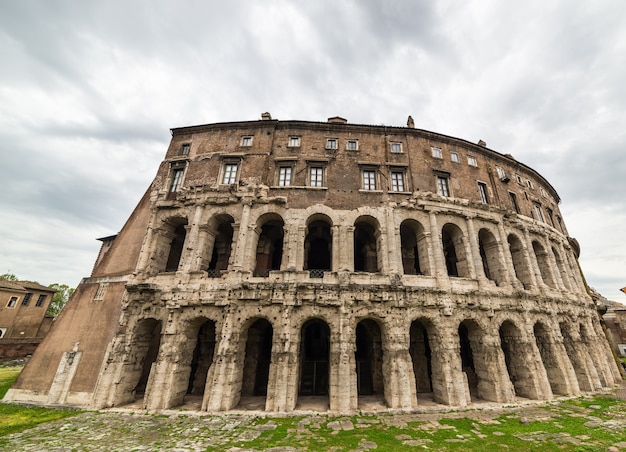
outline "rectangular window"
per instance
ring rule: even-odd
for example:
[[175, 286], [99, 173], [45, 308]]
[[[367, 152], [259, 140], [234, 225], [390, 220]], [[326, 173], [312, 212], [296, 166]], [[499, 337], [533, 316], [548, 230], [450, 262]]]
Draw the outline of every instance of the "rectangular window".
[[40, 294], [42, 295], [39, 295], [38, 299], [35, 305], [36, 307], [40, 307], [43, 305], [46, 298], [46, 295]]
[[290, 137], [289, 138], [289, 142], [288, 147], [300, 147], [300, 137], [294, 136]]
[[180, 168], [173, 170], [172, 180], [170, 185], [170, 189], [169, 192], [172, 193], [177, 192], [181, 185], [184, 172], [184, 169]]
[[402, 153], [402, 143], [397, 142], [393, 142], [392, 144], [391, 142], [391, 152], [394, 153]]
[[455, 152], [451, 152], [450, 155], [451, 161], [455, 163], [460, 163], [460, 159], [459, 154]]
[[356, 151], [358, 150], [358, 141], [356, 140], [348, 140], [346, 143], [346, 148], [347, 150]]
[[531, 180], [527, 180], [526, 182], [528, 187], [532, 189], [533, 188], [533, 184]]
[[392, 171], [391, 174], [391, 190], [395, 192], [403, 192], [405, 191], [404, 182], [404, 172], [400, 171]]
[[241, 146], [244, 147], [248, 147], [252, 145], [253, 137], [251, 136], [243, 136], [241, 140]]
[[375, 170], [364, 170], [362, 174], [363, 174], [363, 189], [366, 190], [376, 190], [376, 174]]
[[180, 153], [182, 155], [189, 155], [190, 151], [190, 144], [183, 144], [181, 148]]
[[443, 158], [441, 149], [436, 147], [431, 147], [431, 149], [432, 157], [436, 158], [441, 159]]
[[290, 166], [283, 166], [279, 168], [279, 181], [278, 185], [283, 187], [290, 186], [291, 184], [291, 179], [292, 167]]
[[22, 306], [26, 306], [29, 304], [30, 300], [31, 299], [33, 294], [32, 293], [29, 293], [25, 294], [21, 304]]
[[326, 148], [327, 149], [337, 149], [337, 139], [327, 139]]
[[310, 168], [310, 186], [313, 187], [323, 187], [323, 167], [315, 166]]
[[100, 301], [104, 300], [104, 296], [108, 287], [108, 283], [99, 283], [96, 293], [94, 296], [94, 301]]
[[518, 203], [517, 198], [515, 193], [509, 192], [510, 197], [513, 209], [515, 210], [515, 212], [519, 214], [520, 213], [520, 209]]
[[556, 227], [555, 224], [553, 216], [553, 212], [550, 208], [546, 208], [546, 209], [548, 216], [549, 222], [552, 227]]
[[539, 204], [535, 204], [534, 206], [538, 221], [545, 222], [544, 219], [541, 209], [540, 205]]
[[489, 203], [488, 199], [487, 190], [487, 186], [486, 184], [482, 182], [478, 182], [478, 187], [481, 200], [482, 204], [487, 204]]
[[516, 177], [516, 181], [520, 184], [523, 185], [523, 181], [521, 177], [521, 176], [516, 174], [515, 177]]
[[10, 297], [10, 299], [7, 305], [8, 308], [14, 308], [17, 302], [18, 298], [19, 297], [14, 296], [12, 297]]
[[502, 167], [497, 166], [496, 169], [498, 176], [500, 179], [504, 179], [506, 176], [505, 172]]
[[222, 184], [232, 184], [236, 183], [237, 174], [238, 170], [238, 164], [234, 163], [225, 163], [224, 166], [224, 170]]
[[473, 156], [468, 156], [468, 164], [471, 166], [477, 167], [477, 161], [475, 157]]
[[447, 177], [439, 175], [435, 177], [437, 177], [437, 186], [438, 194], [445, 197], [449, 197], [450, 195], [449, 185], [448, 181], [448, 177]]

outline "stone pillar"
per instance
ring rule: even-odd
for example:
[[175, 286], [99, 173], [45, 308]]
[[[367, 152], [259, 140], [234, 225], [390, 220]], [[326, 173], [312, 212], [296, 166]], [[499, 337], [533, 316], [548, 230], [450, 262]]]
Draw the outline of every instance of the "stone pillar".
[[[541, 341], [543, 346], [547, 348], [543, 352], [539, 351], [543, 362], [544, 358], [549, 361], [548, 366], [544, 361], [544, 366], [548, 375], [553, 392], [557, 394], [575, 396], [580, 395], [580, 388], [574, 368], [570, 360], [561, 336], [558, 332], [559, 330], [556, 326], [550, 325], [550, 330], [552, 334]], [[541, 346], [537, 343], [537, 347]]]
[[386, 214], [385, 221], [386, 219], [386, 240], [384, 240], [386, 247], [387, 263], [386, 272], [394, 274], [403, 274], [401, 251], [400, 228], [394, 221], [394, 206], [387, 206], [385, 210]]
[[389, 407], [393, 409], [410, 410], [417, 408], [417, 399], [415, 379], [411, 357], [409, 351], [410, 335], [408, 330], [402, 331], [399, 327], [389, 328], [389, 332], [383, 336], [383, 369], [384, 395]]
[[473, 219], [471, 216], [465, 216], [468, 233], [468, 237], [466, 245], [466, 249], [468, 253], [469, 263], [468, 267], [471, 279], [477, 279], [479, 287], [482, 288], [489, 286], [488, 280], [484, 273], [482, 259], [480, 255], [478, 235], [475, 230]]
[[461, 369], [461, 360], [459, 350], [459, 340], [456, 328], [449, 327], [439, 329], [435, 335], [429, 335], [429, 345], [431, 349], [431, 365], [433, 397], [435, 402], [453, 406], [465, 407], [471, 401], [469, 390], [464, 383], [463, 373]]
[[445, 263], [441, 236], [441, 232], [438, 227], [436, 215], [438, 212], [430, 210], [429, 215], [431, 234], [432, 239], [430, 242], [430, 247], [432, 250], [432, 255], [433, 259], [431, 265], [431, 269], [434, 263], [434, 275], [437, 281], [438, 287], [445, 290], [450, 288], [450, 282]]
[[240, 344], [239, 324], [234, 328], [235, 319], [233, 313], [228, 313], [222, 325], [222, 330], [218, 335], [213, 361], [208, 373], [202, 406], [202, 411], [223, 411], [232, 409], [238, 404], [241, 395], [242, 377], [245, 349], [245, 344]]
[[332, 235], [332, 246], [331, 267], [334, 272], [345, 270], [341, 257], [342, 255], [340, 249], [345, 247], [345, 240], [342, 242], [341, 237], [344, 232], [339, 225], [333, 225], [331, 229]]
[[183, 252], [181, 258], [181, 262], [179, 267], [183, 273], [199, 269], [195, 265], [198, 261], [198, 253], [203, 251], [198, 249], [199, 230], [203, 207], [201, 206], [196, 206], [193, 219], [190, 224], [185, 227], [186, 233]]
[[500, 403], [510, 403], [515, 401], [515, 391], [508, 374], [504, 355], [500, 346], [500, 342], [497, 330], [495, 333], [491, 332], [483, 332], [482, 337], [470, 338], [475, 371], [478, 377], [477, 394], [479, 398]]
[[232, 269], [240, 271], [244, 270], [248, 270], [255, 265], [254, 264], [246, 261], [246, 250], [249, 245], [250, 235], [249, 220], [251, 208], [251, 204], [249, 203], [243, 203], [242, 210], [241, 219], [239, 223], [238, 233], [236, 236], [234, 231], [233, 237], [237, 237], [235, 244], [235, 248], [232, 252]]
[[284, 307], [282, 314], [281, 326], [277, 325], [274, 335], [266, 402], [266, 411], [285, 412], [294, 410], [297, 402], [298, 390], [299, 359], [298, 352], [300, 333], [297, 329], [292, 328], [291, 321], [291, 311], [290, 307]]
[[195, 261], [191, 268], [192, 271], [207, 270], [212, 256], [217, 231], [213, 230], [207, 225], [201, 225], [198, 229], [198, 236], [197, 247], [195, 255]]
[[342, 264], [345, 269], [350, 272], [354, 272], [354, 237], [355, 227], [352, 225], [344, 228], [345, 234], [345, 239], [343, 242]]
[[355, 355], [356, 349], [354, 328], [351, 324], [349, 317], [345, 312], [341, 312], [338, 321], [334, 324], [339, 326], [339, 330], [335, 331], [331, 330], [330, 353], [329, 402], [330, 410], [342, 413], [347, 413], [352, 412], [358, 409], [358, 404], [357, 383]]
[[522, 242], [522, 247], [529, 271], [529, 275], [531, 280], [531, 291], [538, 292], [544, 290], [545, 286], [541, 277], [536, 259], [534, 255], [534, 249], [531, 257], [531, 252], [532, 246], [530, 236], [528, 230], [524, 229], [523, 231], [524, 235], [524, 239]]
[[497, 222], [497, 230], [496, 239], [498, 246], [498, 252], [500, 261], [505, 265], [500, 273], [505, 286], [512, 287], [516, 289], [523, 289], [523, 285], [516, 277], [512, 259], [508, 244], [508, 240], [502, 222]]

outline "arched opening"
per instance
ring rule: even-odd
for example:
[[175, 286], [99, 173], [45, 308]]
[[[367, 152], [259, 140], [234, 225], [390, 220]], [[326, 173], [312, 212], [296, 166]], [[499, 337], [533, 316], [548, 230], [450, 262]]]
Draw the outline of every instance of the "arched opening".
[[330, 330], [326, 322], [319, 319], [311, 319], [302, 326], [301, 332], [300, 355], [301, 362], [300, 377], [299, 395], [307, 396], [328, 394], [329, 374]]
[[544, 283], [553, 288], [556, 288], [550, 269], [550, 265], [548, 257], [548, 254], [542, 245], [537, 241], [533, 241], [532, 245], [536, 258], [542, 279]]
[[356, 361], [357, 385], [357, 391], [359, 395], [383, 395], [384, 391], [382, 365], [383, 360], [382, 337], [380, 328], [377, 322], [371, 319], [365, 319], [358, 323], [356, 329], [356, 351], [355, 355]]
[[525, 362], [527, 357], [523, 356], [525, 348], [523, 338], [521, 332], [511, 321], [507, 320], [500, 326], [499, 333], [501, 346], [510, 380], [514, 387], [515, 395], [523, 397], [532, 398], [529, 381], [532, 377], [530, 374]]
[[419, 222], [409, 219], [402, 222], [400, 226], [401, 249], [403, 268], [404, 274], [413, 275], [430, 275], [430, 267], [428, 257], [428, 247], [427, 238], [424, 228]]
[[495, 282], [498, 287], [503, 283], [502, 266], [499, 255], [499, 245], [494, 235], [489, 230], [482, 228], [479, 232], [479, 250], [482, 262], [484, 273], [487, 278]]
[[310, 222], [307, 227], [307, 231], [304, 244], [304, 269], [310, 271], [313, 276], [323, 276], [323, 272], [332, 270], [332, 243], [331, 224], [325, 219], [317, 219]]
[[448, 275], [454, 277], [469, 277], [469, 270], [461, 228], [451, 223], [447, 223], [442, 229], [442, 243], [446, 267]]
[[207, 272], [209, 277], [220, 277], [223, 271], [227, 270], [231, 253], [234, 230], [232, 224], [235, 220], [228, 215], [220, 215], [215, 218], [215, 222], [213, 230], [211, 231], [214, 237], [211, 254], [211, 258], [208, 265]]
[[552, 247], [552, 251], [555, 257], [556, 262], [564, 285], [566, 289], [571, 290], [570, 278], [566, 268], [565, 263], [560, 256], [560, 255], [554, 247]]
[[254, 275], [264, 277], [268, 276], [271, 270], [280, 270], [282, 259], [284, 231], [284, 221], [277, 215], [270, 214], [262, 218], [266, 219], [260, 228], [260, 232], [256, 250], [256, 265]]
[[561, 369], [553, 341], [546, 326], [542, 322], [537, 322], [534, 326], [533, 330], [537, 347], [539, 351], [543, 365], [545, 369], [553, 394], [567, 395], [568, 393], [565, 383], [565, 376], [563, 370]]
[[600, 358], [597, 353], [593, 353], [593, 351], [588, 345], [592, 343], [586, 328], [581, 322], [580, 327], [580, 337], [583, 348], [590, 361], [589, 364], [596, 371], [601, 387], [607, 387], [611, 386], [607, 380], [607, 378], [603, 371], [603, 367]]
[[472, 399], [480, 399], [479, 386], [480, 377], [475, 364], [473, 348], [478, 346], [482, 332], [478, 326], [472, 321], [465, 320], [459, 325], [458, 332], [460, 349], [461, 363], [462, 370], [465, 375], [470, 393]]
[[378, 223], [373, 217], [361, 217], [355, 222], [354, 239], [354, 270], [357, 272], [368, 272], [375, 273], [379, 271], [378, 256], [378, 238], [379, 232], [378, 227]]
[[510, 234], [507, 238], [508, 243], [516, 278], [522, 283], [523, 287], [527, 290], [532, 287], [532, 281], [530, 271], [524, 253], [523, 245], [520, 239], [514, 234]]
[[427, 329], [419, 319], [412, 322], [410, 329], [410, 345], [409, 350], [412, 362], [415, 379], [417, 394], [433, 392], [432, 383], [432, 376], [431, 351]]
[[129, 363], [132, 370], [127, 373], [128, 381], [132, 381], [137, 382], [132, 389], [136, 398], [143, 398], [146, 389], [153, 363], [155, 363], [159, 352], [161, 337], [161, 321], [151, 318], [142, 320], [138, 323], [132, 341], [133, 351], [129, 354], [134, 358], [134, 362]]
[[559, 325], [567, 355], [574, 369], [579, 386], [582, 391], [591, 391], [595, 390], [592, 380], [594, 377], [597, 378], [597, 373], [592, 376], [592, 368], [588, 367], [592, 364], [588, 355], [586, 348], [577, 346], [576, 342], [574, 339], [571, 326], [566, 322], [561, 322]]
[[190, 365], [191, 368], [190, 373], [187, 394], [195, 396], [201, 396], [204, 394], [208, 372], [212, 363], [214, 354], [216, 333], [215, 328], [215, 322], [211, 320], [207, 320], [199, 327], [195, 346]]
[[267, 319], [258, 319], [248, 328], [247, 335], [243, 372], [241, 396], [266, 396], [269, 377], [269, 369], [271, 360], [271, 356], [273, 335], [273, 328]]
[[177, 225], [172, 224], [173, 230], [171, 234], [171, 239], [168, 256], [165, 267], [165, 272], [177, 272], [183, 252], [186, 235], [186, 231], [187, 219], [179, 220]]

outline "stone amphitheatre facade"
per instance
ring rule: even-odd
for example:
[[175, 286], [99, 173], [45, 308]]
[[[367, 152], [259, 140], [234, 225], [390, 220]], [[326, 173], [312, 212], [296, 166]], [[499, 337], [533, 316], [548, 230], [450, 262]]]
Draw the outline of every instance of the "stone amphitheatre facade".
[[212, 124], [172, 129], [172, 140], [154, 181], [118, 235], [100, 239], [104, 242], [91, 276], [85, 279], [4, 400], [101, 408], [141, 402], [149, 411], [174, 408], [195, 397], [203, 411], [235, 410], [245, 400], [255, 398], [267, 412], [288, 412], [304, 407], [310, 398], [321, 400], [330, 411], [351, 412], [370, 399], [391, 410], [416, 410], [423, 404], [462, 407], [482, 400], [509, 404], [521, 398], [544, 400], [612, 386], [620, 377], [577, 262], [578, 244], [568, 235], [555, 189], [539, 173], [511, 157], [467, 141], [414, 128], [411, 117], [406, 127], [356, 125], [336, 116], [327, 122], [279, 121], [264, 113], [261, 120]]

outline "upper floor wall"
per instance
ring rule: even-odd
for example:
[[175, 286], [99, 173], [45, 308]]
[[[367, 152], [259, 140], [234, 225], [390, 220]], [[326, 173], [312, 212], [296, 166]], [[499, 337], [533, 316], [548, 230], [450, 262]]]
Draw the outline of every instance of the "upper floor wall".
[[334, 118], [334, 122], [320, 123], [315, 122], [267, 120], [213, 124], [172, 129], [172, 141], [154, 183], [164, 197], [175, 198], [179, 191], [234, 185], [266, 185], [273, 196], [284, 196], [291, 208], [305, 208], [314, 203], [321, 203], [335, 209], [346, 209], [361, 205], [374, 205], [390, 201], [400, 203], [414, 192], [431, 192], [447, 198], [464, 199], [480, 204], [507, 209], [550, 225], [563, 234], [567, 233], [558, 205], [560, 200], [555, 190], [540, 174], [509, 156], [490, 150], [481, 142], [474, 144], [460, 139], [413, 128], [347, 124]]

